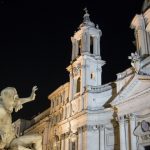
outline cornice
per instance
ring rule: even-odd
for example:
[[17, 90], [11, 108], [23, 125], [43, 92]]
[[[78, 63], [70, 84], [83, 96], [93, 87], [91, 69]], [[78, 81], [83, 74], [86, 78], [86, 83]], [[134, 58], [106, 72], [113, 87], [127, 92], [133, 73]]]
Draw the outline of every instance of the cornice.
[[58, 95], [62, 92], [66, 90], [66, 88], [69, 88], [69, 82], [66, 82], [66, 83], [57, 88], [57, 89], [48, 96], [48, 99], [51, 100], [51, 98], [52, 98]]
[[128, 98], [124, 101], [119, 101], [121, 102], [116, 105], [117, 106], [122, 105], [122, 104], [130, 102], [128, 101], [133, 101], [138, 98], [146, 94], [149, 94], [150, 96], [150, 88], [149, 88], [145, 90], [139, 93], [138, 93], [133, 96]]
[[131, 90], [137, 85], [137, 83], [143, 80], [150, 80], [150, 76], [142, 75], [135, 74], [134, 79], [133, 77], [129, 84], [128, 83], [126, 87], [122, 89], [120, 93], [119, 92], [117, 96], [111, 103], [111, 105], [114, 106], [120, 105], [120, 104], [128, 102], [126, 101], [131, 101], [131, 100], [139, 97], [140, 96], [141, 96], [146, 93], [150, 91], [150, 88], [148, 88], [143, 91], [139, 93], [137, 93], [132, 96], [126, 98], [126, 97]]
[[61, 121], [62, 122], [57, 123], [57, 126], [60, 126], [64, 124], [68, 123], [68, 120], [70, 122], [71, 121], [78, 118], [79, 117], [87, 114], [87, 111], [85, 110], [81, 111], [83, 112], [79, 112], [72, 116]]
[[86, 92], [96, 93], [100, 93], [108, 91], [113, 89], [114, 87], [115, 89], [115, 85], [113, 83], [109, 83], [104, 85], [98, 86], [92, 86], [88, 85], [84, 88], [86, 88]]
[[128, 84], [125, 85], [119, 92], [116, 97], [110, 104], [113, 106], [115, 106], [121, 103], [122, 103], [122, 102], [125, 98], [125, 97], [131, 90], [132, 89], [135, 87], [138, 81], [137, 79], [137, 75], [135, 74], [136, 75], [132, 77], [128, 83]]

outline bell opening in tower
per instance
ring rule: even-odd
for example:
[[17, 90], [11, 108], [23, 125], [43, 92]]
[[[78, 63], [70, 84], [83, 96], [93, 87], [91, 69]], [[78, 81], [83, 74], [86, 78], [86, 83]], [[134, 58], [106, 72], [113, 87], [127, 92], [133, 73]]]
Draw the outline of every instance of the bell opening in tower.
[[145, 149], [146, 150], [150, 150], [150, 146], [146, 146]]
[[90, 37], [90, 53], [93, 54], [93, 37]]

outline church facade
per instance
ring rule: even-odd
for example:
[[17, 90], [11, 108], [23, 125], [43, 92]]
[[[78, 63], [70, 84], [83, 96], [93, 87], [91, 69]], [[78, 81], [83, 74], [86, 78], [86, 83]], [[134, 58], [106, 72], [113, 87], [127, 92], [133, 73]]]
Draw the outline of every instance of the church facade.
[[66, 68], [70, 76], [69, 82], [61, 86], [49, 95], [48, 98], [51, 104], [50, 108], [26, 123], [21, 124], [22, 120], [17, 120], [14, 124], [18, 136], [22, 134], [39, 133], [43, 136], [43, 150], [146, 150], [150, 149], [150, 33], [150, 14], [149, 3], [145, 0], [142, 13], [134, 17], [131, 23], [131, 28], [133, 28], [135, 32], [136, 46], [136, 52], [131, 54], [130, 56], [132, 67], [128, 68], [123, 72], [117, 74], [117, 81], [102, 85], [102, 68], [106, 62], [102, 59], [100, 51], [100, 41], [102, 33], [98, 26], [91, 21], [86, 9], [83, 17], [83, 21], [80, 25], [79, 30], [71, 37], [72, 47], [72, 56], [70, 65]]

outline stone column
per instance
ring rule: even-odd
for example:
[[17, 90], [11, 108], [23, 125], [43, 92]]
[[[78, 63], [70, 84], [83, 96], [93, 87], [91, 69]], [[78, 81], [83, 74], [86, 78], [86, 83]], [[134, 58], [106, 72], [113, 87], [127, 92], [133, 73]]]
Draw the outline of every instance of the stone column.
[[88, 134], [87, 131], [88, 133], [87, 129], [87, 125], [84, 125], [82, 128], [82, 150], [88, 150], [88, 145], [87, 147], [88, 141], [87, 142], [88, 137], [87, 139]]
[[105, 139], [104, 141], [105, 136], [104, 133], [105, 135], [104, 130], [105, 130], [104, 125], [100, 125], [100, 150], [105, 150]]
[[57, 150], [61, 150], [60, 144], [61, 145], [60, 141], [58, 141], [57, 144]]
[[82, 150], [83, 148], [82, 144], [83, 146], [83, 138], [82, 131], [82, 127], [81, 127], [79, 128], [78, 129], [78, 145], [77, 143], [78, 147], [78, 150]]
[[78, 149], [77, 146], [77, 135], [78, 134], [74, 133], [72, 135], [71, 133], [70, 140], [70, 150], [77, 150]]
[[63, 135], [61, 135], [61, 150], [65, 150], [65, 136]]
[[75, 150], [78, 150], [78, 144], [76, 139], [75, 144]]
[[86, 50], [86, 33], [83, 33], [82, 36], [81, 40], [82, 48], [81, 50], [83, 54]]
[[47, 149], [48, 139], [48, 135], [49, 129], [48, 128], [48, 124], [47, 124], [44, 130], [43, 135], [43, 150], [46, 150]]
[[130, 145], [130, 141], [129, 130], [129, 120], [127, 118], [125, 121], [125, 126], [126, 140], [126, 149], [129, 150]]
[[127, 150], [126, 147], [126, 139], [125, 135], [126, 137], [125, 132], [125, 123], [124, 116], [120, 116], [118, 119], [119, 119], [119, 123], [120, 137], [120, 150]]
[[70, 145], [69, 142], [69, 134], [67, 132], [65, 135], [65, 150], [69, 150]]
[[100, 65], [98, 65], [96, 69], [97, 73], [96, 78], [97, 76], [97, 86], [101, 85], [102, 79], [101, 80], [102, 76], [102, 69]]
[[77, 57], [79, 52], [78, 42], [75, 38], [75, 59]]
[[133, 132], [134, 132], [136, 125], [135, 118], [134, 114], [130, 114], [129, 118], [130, 120], [130, 130], [131, 144], [131, 150], [136, 150], [137, 148], [137, 141], [136, 137]]
[[97, 43], [97, 55], [100, 56], [100, 36], [98, 36]]
[[97, 37], [93, 37], [93, 54], [96, 55], [97, 55]]
[[[74, 86], [73, 75], [74, 74], [70, 72], [70, 83], [69, 96], [69, 100], [70, 102], [73, 98], [73, 93], [74, 95], [73, 91], [74, 87], [73, 89]], [[71, 69], [73, 69], [72, 67]]]
[[86, 42], [87, 48], [87, 52], [91, 53], [90, 52], [90, 35], [91, 34], [87, 33], [87, 44]]
[[97, 125], [87, 125], [86, 128], [86, 133], [87, 133], [85, 138], [87, 138], [87, 144], [86, 142], [87, 148], [83, 150], [99, 150], [99, 128], [98, 130]]
[[136, 33], [137, 33], [138, 41], [137, 40], [138, 44], [139, 47], [138, 47], [140, 51], [140, 53], [141, 55], [148, 54], [147, 48], [146, 37], [146, 32], [141, 28], [143, 27], [139, 27]]
[[71, 37], [72, 47], [72, 60], [76, 59], [75, 58], [75, 49], [76, 51], [75, 46], [75, 41], [74, 37]]
[[150, 34], [149, 36], [150, 33], [146, 32], [147, 44], [148, 54], [150, 54]]
[[85, 91], [86, 79], [86, 67], [85, 60], [83, 60], [83, 63], [81, 67], [81, 88], [80, 93], [81, 91], [80, 95], [81, 94]]

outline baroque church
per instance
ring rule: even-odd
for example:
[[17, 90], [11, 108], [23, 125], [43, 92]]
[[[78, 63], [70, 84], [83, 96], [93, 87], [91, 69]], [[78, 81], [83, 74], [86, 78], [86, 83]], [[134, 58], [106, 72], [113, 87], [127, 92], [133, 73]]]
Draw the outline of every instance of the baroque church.
[[17, 136], [33, 133], [40, 133], [43, 138], [43, 150], [150, 150], [150, 33], [150, 3], [148, 0], [144, 2], [141, 14], [136, 14], [131, 23], [131, 28], [134, 30], [136, 43], [136, 51], [129, 56], [132, 67], [128, 68], [124, 71], [117, 74], [117, 78], [115, 82], [112, 82], [102, 85], [102, 69], [106, 62], [102, 59], [100, 45], [100, 40], [103, 32], [91, 21], [87, 9], [83, 17], [83, 22], [80, 24], [79, 29], [71, 38], [72, 46], [72, 57], [69, 66], [66, 68], [70, 76], [69, 80], [70, 81], [59, 87], [53, 92], [48, 95], [51, 106], [46, 110], [31, 120], [18, 119], [14, 124]]

